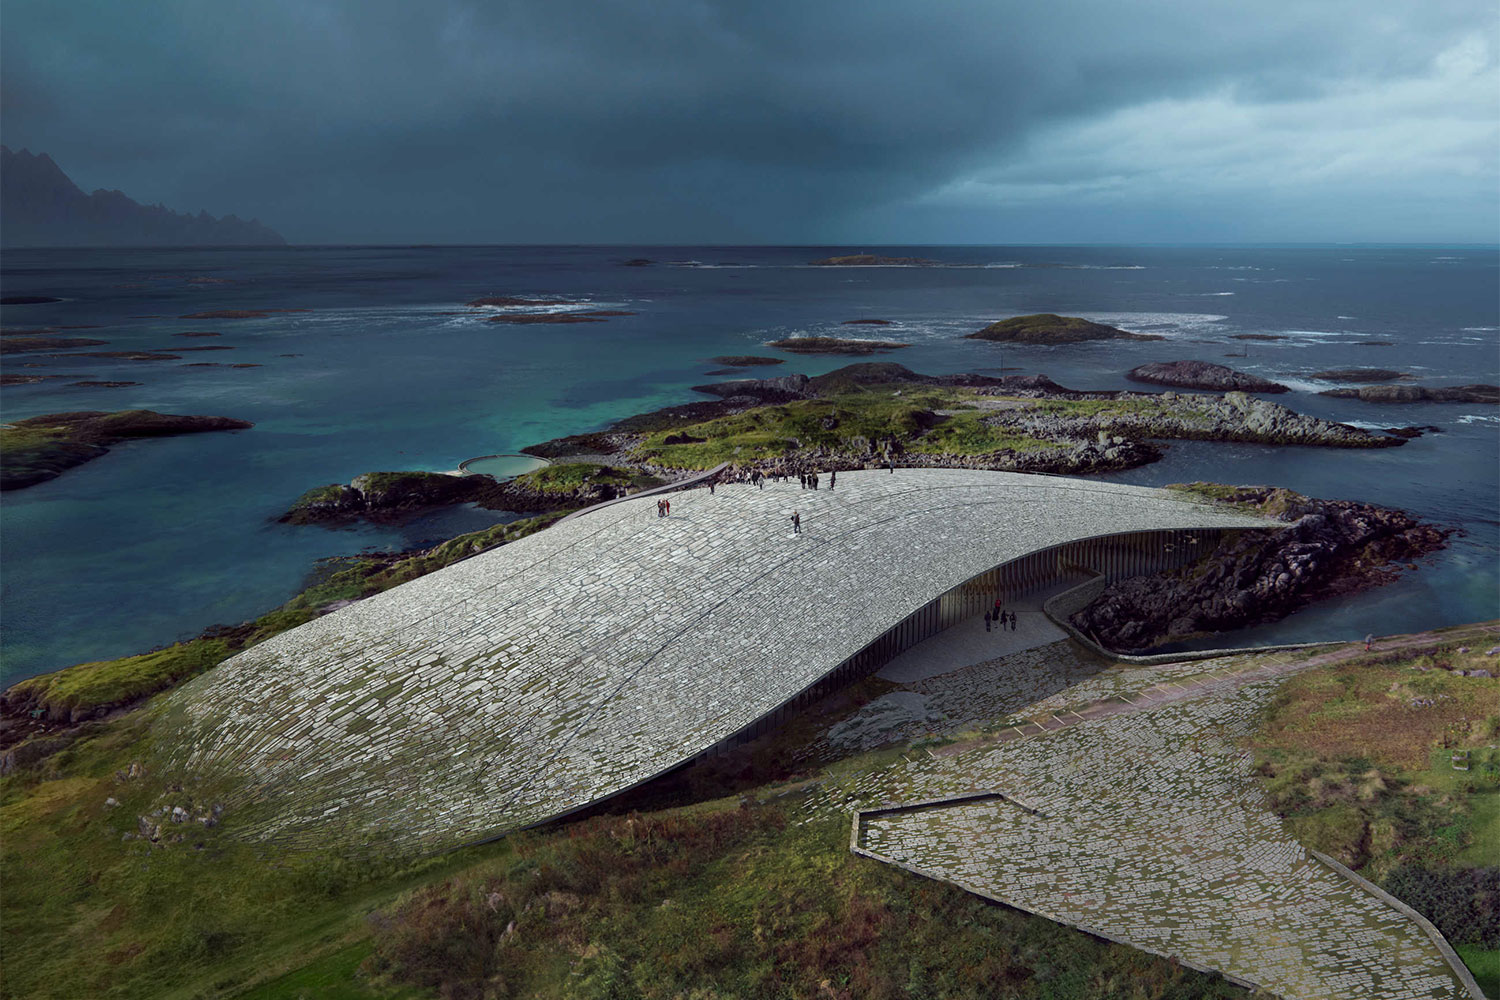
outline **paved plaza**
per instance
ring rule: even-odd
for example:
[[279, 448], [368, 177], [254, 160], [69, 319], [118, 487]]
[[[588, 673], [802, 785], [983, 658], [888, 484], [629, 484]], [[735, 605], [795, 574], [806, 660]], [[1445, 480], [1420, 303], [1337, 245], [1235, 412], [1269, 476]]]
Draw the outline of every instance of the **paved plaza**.
[[[245, 651], [165, 698], [162, 750], [169, 764], [199, 775], [233, 777], [251, 834], [319, 843], [342, 834], [443, 847], [477, 840], [572, 811], [658, 775], [777, 709], [929, 600], [997, 565], [1050, 546], [1111, 533], [1165, 529], [1262, 528], [1280, 525], [1200, 503], [1170, 491], [1047, 476], [936, 469], [840, 473], [836, 491], [803, 492], [796, 483], [738, 484], [672, 494], [672, 517], [658, 519], [654, 497], [603, 508], [339, 610]], [[801, 513], [802, 533], [791, 532], [791, 511]]]
[[[814, 788], [806, 806], [808, 816], [976, 795], [980, 797], [910, 809], [858, 814], [854, 843], [859, 852], [1090, 932], [1264, 987], [1287, 998], [1456, 998], [1468, 996], [1433, 943], [1416, 923], [1309, 855], [1266, 808], [1251, 775], [1251, 755], [1240, 748], [1283, 675], [1303, 668], [1298, 657], [1289, 655], [1227, 658], [1146, 668], [1111, 667], [1039, 687], [1046, 695], [1024, 706], [1011, 702], [1010, 716], [972, 742], [909, 755], [894, 766], [839, 775]], [[1053, 655], [1064, 669], [1076, 661], [1063, 644], [1031, 652]], [[964, 671], [921, 682], [969, 681]]]

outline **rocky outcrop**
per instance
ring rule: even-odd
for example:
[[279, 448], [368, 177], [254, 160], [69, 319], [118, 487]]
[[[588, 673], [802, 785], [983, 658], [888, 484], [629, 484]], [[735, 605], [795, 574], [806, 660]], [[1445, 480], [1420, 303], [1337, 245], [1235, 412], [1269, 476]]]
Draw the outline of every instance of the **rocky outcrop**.
[[915, 257], [887, 256], [865, 253], [861, 254], [834, 256], [809, 262], [811, 266], [832, 267], [888, 266], [932, 266], [941, 263], [934, 260]]
[[1392, 581], [1409, 562], [1444, 546], [1449, 531], [1421, 523], [1403, 512], [1354, 502], [1316, 500], [1284, 489], [1265, 487], [1221, 487], [1195, 483], [1191, 488], [1290, 525], [1279, 531], [1230, 532], [1201, 562], [1166, 573], [1113, 582], [1094, 602], [1073, 616], [1072, 622], [1106, 646], [1121, 651], [1138, 652], [1163, 643], [1275, 621], [1317, 600], [1352, 593]]
[[799, 337], [766, 342], [766, 346], [798, 354], [819, 354], [864, 355], [885, 352], [910, 346], [906, 343], [824, 337]]
[[727, 398], [737, 396], [750, 395], [766, 401], [807, 398], [813, 394], [809, 389], [810, 379], [801, 373], [765, 379], [743, 379], [692, 387], [696, 391]]
[[81, 411], [44, 415], [12, 422], [0, 430], [0, 490], [19, 489], [52, 479], [69, 469], [106, 454], [110, 446], [124, 439], [168, 436], [213, 431], [247, 429], [255, 426], [250, 422], [225, 417], [163, 414], [147, 410], [130, 410], [114, 412]]
[[1393, 370], [1374, 368], [1351, 368], [1328, 370], [1313, 373], [1308, 377], [1326, 381], [1365, 383], [1388, 382], [1395, 380], [1414, 379], [1412, 375]]
[[1356, 398], [1362, 401], [1377, 403], [1450, 402], [1490, 404], [1500, 403], [1500, 386], [1484, 384], [1472, 384], [1452, 387], [1426, 387], [1406, 385], [1381, 385], [1325, 390], [1320, 395], [1344, 398]]
[[532, 298], [513, 296], [488, 296], [469, 301], [467, 305], [474, 308], [485, 307], [541, 306], [556, 306], [576, 304], [568, 300]]
[[510, 324], [570, 324], [607, 322], [605, 318], [595, 315], [576, 313], [550, 313], [506, 314], [488, 317], [488, 322]]
[[999, 321], [965, 338], [1002, 342], [1034, 344], [1058, 344], [1110, 339], [1147, 341], [1166, 339], [1156, 335], [1136, 334], [1076, 317], [1066, 317], [1053, 314], [1032, 314]]
[[744, 355], [728, 355], [726, 356], [716, 356], [709, 359], [710, 363], [731, 367], [744, 367], [774, 365], [784, 363], [785, 359], [764, 356]]
[[1287, 387], [1260, 377], [1236, 371], [1223, 365], [1199, 361], [1183, 360], [1183, 361], [1151, 363], [1133, 368], [1126, 377], [1134, 381], [1185, 388], [1219, 391], [1240, 391], [1262, 393], [1283, 393], [1289, 391]]
[[475, 476], [464, 477], [417, 471], [367, 473], [356, 477], [347, 485], [331, 484], [306, 491], [278, 521], [295, 524], [340, 522], [358, 518], [379, 519], [405, 516], [413, 512], [433, 507], [480, 499], [496, 484], [487, 477]]
[[[1125, 403], [1140, 402], [1140, 408], [1127, 407], [1104, 415], [1073, 415], [1052, 413], [1043, 408], [1004, 410], [987, 419], [993, 423], [1009, 425], [1031, 436], [1041, 438], [1086, 438], [1098, 433], [1120, 434], [1135, 439], [1168, 438], [1192, 440], [1236, 441], [1283, 445], [1315, 445], [1364, 448], [1392, 447], [1406, 443], [1402, 438], [1377, 434], [1295, 412], [1284, 406], [1234, 391], [1219, 397], [1198, 395], [1111, 393], [1069, 393], [1067, 398], [1110, 398]], [[982, 390], [990, 394], [1015, 395], [1009, 388]]]
[[38, 336], [7, 336], [0, 339], [0, 355], [5, 355], [69, 349], [78, 347], [101, 346], [110, 342], [93, 338]]

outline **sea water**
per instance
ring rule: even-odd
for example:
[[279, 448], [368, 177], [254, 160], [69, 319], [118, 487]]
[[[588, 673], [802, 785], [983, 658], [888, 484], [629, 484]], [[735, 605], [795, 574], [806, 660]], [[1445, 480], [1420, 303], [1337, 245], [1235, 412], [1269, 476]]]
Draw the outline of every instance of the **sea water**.
[[[231, 346], [232, 350], [183, 352], [175, 362], [9, 354], [5, 373], [67, 376], [0, 392], [0, 417], [9, 420], [58, 411], [140, 409], [250, 419], [254, 429], [119, 443], [104, 457], [34, 487], [5, 493], [0, 510], [0, 681], [147, 649], [256, 616], [295, 595], [324, 557], [416, 547], [516, 516], [461, 506], [396, 526], [289, 526], [275, 520], [306, 489], [377, 470], [452, 470], [469, 457], [506, 454], [551, 437], [599, 429], [621, 416], [695, 399], [716, 354], [761, 354], [787, 360], [747, 374], [822, 373], [857, 360], [894, 360], [920, 372], [1036, 372], [1074, 389], [1138, 389], [1123, 374], [1144, 362], [1200, 358], [1285, 383], [1294, 391], [1270, 398], [1303, 412], [1367, 427], [1430, 425], [1440, 428], [1395, 449], [1353, 450], [1178, 442], [1156, 464], [1102, 478], [1149, 485], [1196, 480], [1286, 486], [1309, 495], [1396, 506], [1459, 532], [1449, 547], [1390, 585], [1219, 640], [1270, 642], [1359, 637], [1497, 617], [1500, 588], [1500, 413], [1478, 404], [1383, 405], [1319, 396], [1318, 370], [1370, 366], [1410, 372], [1428, 386], [1500, 381], [1500, 269], [1495, 248], [1363, 247], [938, 247], [880, 248], [880, 253], [931, 258], [943, 266], [851, 268], [807, 266], [846, 247], [323, 247], [153, 250], [8, 250], [0, 267], [4, 295], [55, 295], [57, 303], [3, 307], [6, 330], [48, 328], [109, 343], [55, 353]], [[963, 336], [1006, 316], [1037, 312], [1077, 315], [1168, 339], [1042, 347], [967, 341]], [[553, 305], [471, 310], [464, 303], [485, 294], [566, 299], [635, 314], [564, 326], [488, 323], [492, 314], [575, 309]], [[794, 356], [766, 348], [763, 342], [803, 334], [903, 341], [911, 347], [873, 358]], [[245, 319], [184, 319], [187, 314], [221, 310], [298, 310]], [[140, 382], [127, 388], [72, 387], [84, 380]], [[889, 326], [842, 325], [850, 319], [888, 319]]]

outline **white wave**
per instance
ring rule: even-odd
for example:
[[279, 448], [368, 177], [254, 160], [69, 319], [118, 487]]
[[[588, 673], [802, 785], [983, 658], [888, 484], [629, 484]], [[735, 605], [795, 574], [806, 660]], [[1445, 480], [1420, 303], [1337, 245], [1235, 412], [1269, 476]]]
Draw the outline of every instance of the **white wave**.
[[1381, 430], [1394, 425], [1387, 423], [1380, 423], [1358, 420], [1344, 420], [1338, 422], [1353, 427], [1368, 430]]
[[1184, 338], [1205, 333], [1217, 333], [1221, 330], [1215, 325], [1227, 319], [1227, 315], [1188, 313], [1121, 313], [1080, 313], [1083, 318], [1134, 332], [1157, 334], [1172, 339]]
[[1291, 376], [1268, 376], [1272, 379], [1294, 391], [1315, 394], [1319, 393], [1332, 387], [1336, 384], [1323, 381], [1317, 381]]
[[1462, 332], [1492, 332], [1500, 330], [1500, 327], [1490, 326], [1461, 327]]
[[1202, 293], [1195, 293], [1197, 297], [1213, 297], [1232, 296], [1236, 294], [1234, 291], [1221, 291], [1220, 292]]
[[1464, 424], [1479, 423], [1500, 423], [1500, 415], [1484, 414], [1467, 414], [1456, 417], [1456, 422]]
[[1143, 270], [1148, 268], [1144, 265], [1095, 265], [1073, 264], [1065, 264], [1060, 266], [1065, 269], [1104, 270]]
[[1287, 330], [1276, 331], [1282, 335], [1291, 338], [1337, 338], [1347, 335], [1342, 331]]
[[1352, 320], [1357, 317], [1345, 315], [1337, 315], [1336, 318], [1340, 320]]
[[1010, 269], [1021, 268], [1026, 265], [1016, 262], [995, 262], [982, 265], [986, 269]]

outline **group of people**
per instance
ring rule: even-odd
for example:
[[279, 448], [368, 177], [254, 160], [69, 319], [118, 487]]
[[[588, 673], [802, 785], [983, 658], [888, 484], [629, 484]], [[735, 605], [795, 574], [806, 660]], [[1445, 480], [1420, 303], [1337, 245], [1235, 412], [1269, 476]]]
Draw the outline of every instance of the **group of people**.
[[[783, 471], [764, 472], [758, 469], [751, 470], [747, 473], [742, 469], [736, 469], [707, 478], [706, 485], [711, 495], [715, 493], [717, 484], [721, 482], [748, 482], [760, 489], [764, 489], [766, 480], [777, 477], [782, 481], [789, 480], [790, 474]], [[816, 473], [801, 473], [798, 477], [803, 489], [816, 490], [820, 488], [820, 476]], [[669, 500], [663, 498], [657, 500], [657, 514], [659, 518], [670, 517], [671, 504]], [[801, 520], [799, 511], [793, 511], [789, 518], [794, 534], [801, 534]], [[828, 473], [828, 488], [831, 492], [836, 486], [837, 470]]]
[[984, 616], [986, 631], [991, 631], [993, 626], [1003, 631], [1008, 625], [1010, 631], [1015, 631], [1017, 627], [1017, 619], [1014, 611], [1006, 611], [1001, 609], [1001, 602], [997, 599], [993, 611], [986, 611]]

